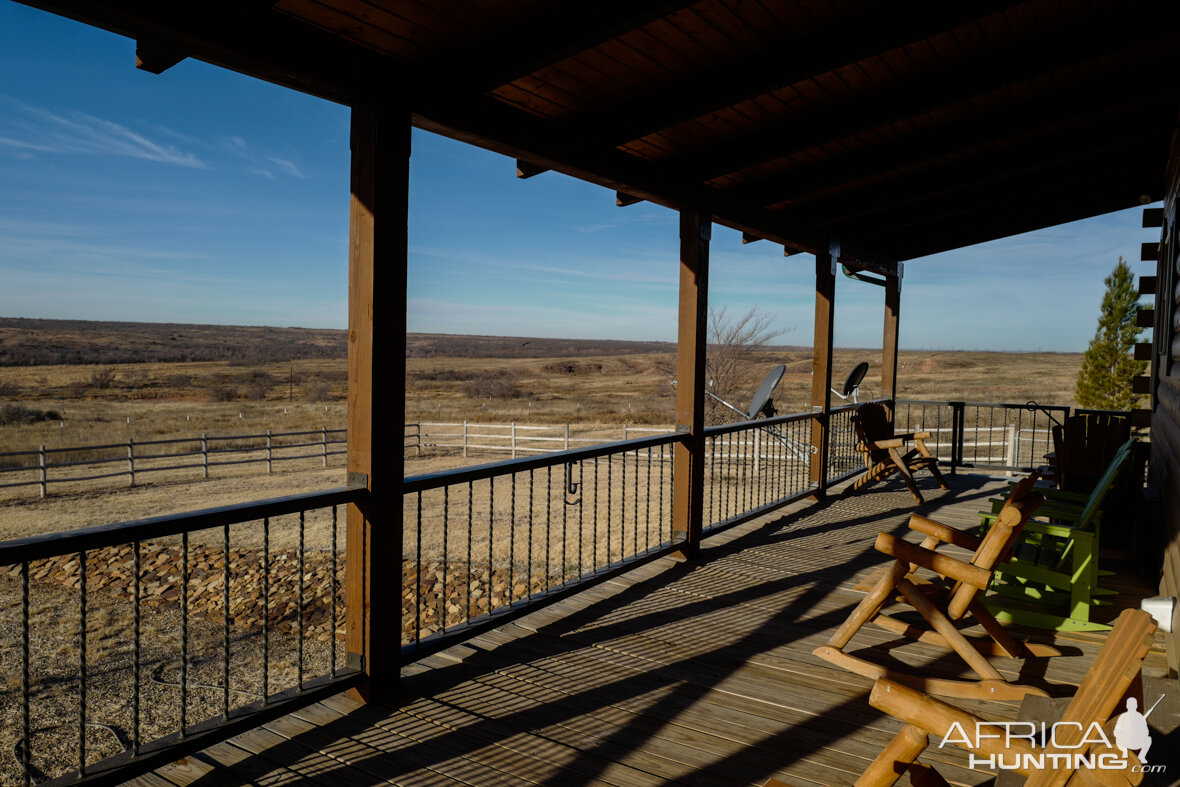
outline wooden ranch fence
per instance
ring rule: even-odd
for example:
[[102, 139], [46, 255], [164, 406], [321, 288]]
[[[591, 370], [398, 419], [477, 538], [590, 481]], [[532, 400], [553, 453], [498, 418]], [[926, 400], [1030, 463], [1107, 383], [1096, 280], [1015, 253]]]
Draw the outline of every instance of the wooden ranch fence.
[[167, 471], [198, 470], [204, 479], [209, 477], [211, 468], [240, 465], [265, 465], [267, 473], [273, 472], [275, 463], [296, 460], [319, 459], [326, 468], [330, 457], [346, 454], [345, 429], [323, 428], [319, 430], [231, 435], [202, 435], [192, 437], [139, 441], [129, 438], [127, 442], [52, 448], [42, 446], [33, 450], [0, 453], [0, 489], [37, 486], [42, 498], [48, 495], [50, 485], [83, 482], [125, 477], [132, 487], [142, 475]]

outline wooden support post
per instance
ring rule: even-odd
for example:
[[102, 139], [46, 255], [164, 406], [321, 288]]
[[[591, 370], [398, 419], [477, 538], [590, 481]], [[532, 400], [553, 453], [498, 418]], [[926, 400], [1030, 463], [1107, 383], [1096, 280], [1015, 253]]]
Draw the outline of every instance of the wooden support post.
[[41, 445], [39, 451], [40, 489], [40, 497], [44, 499], [47, 495], [47, 453], [45, 445]]
[[680, 212], [680, 268], [676, 405], [676, 431], [686, 437], [685, 442], [675, 444], [673, 456], [673, 532], [685, 540], [680, 553], [683, 558], [692, 557], [698, 550], [703, 522], [703, 499], [705, 446], [704, 427], [709, 249], [711, 234], [711, 213], [685, 210]]
[[403, 450], [395, 449], [392, 435], [404, 433], [404, 419], [408, 189], [411, 118], [407, 110], [386, 104], [361, 102], [352, 108], [349, 285], [347, 464], [350, 484], [365, 486], [370, 492], [361, 503], [349, 505], [347, 513], [347, 647], [349, 663], [364, 670], [369, 680], [354, 694], [366, 702], [392, 699], [398, 688], [401, 622], [400, 595], [389, 587], [389, 569], [401, 565]]
[[812, 432], [811, 443], [815, 450], [810, 459], [809, 470], [809, 481], [816, 486], [814, 492], [815, 497], [822, 498], [826, 495], [828, 454], [830, 442], [829, 425], [831, 404], [832, 363], [836, 256], [830, 252], [816, 255], [816, 298], [813, 348], [813, 373], [811, 399], [812, 407], [817, 413], [812, 422]]
[[898, 347], [901, 275], [886, 277], [883, 342], [881, 377], [881, 398], [889, 400], [886, 405], [891, 423], [894, 417], [894, 402], [896, 398], [896, 383], [898, 360]]

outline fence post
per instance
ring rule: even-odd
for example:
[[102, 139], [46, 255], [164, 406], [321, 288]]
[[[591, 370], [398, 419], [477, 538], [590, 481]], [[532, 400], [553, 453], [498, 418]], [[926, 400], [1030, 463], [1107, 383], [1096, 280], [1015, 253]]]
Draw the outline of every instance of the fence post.
[[41, 498], [47, 497], [47, 454], [45, 445], [41, 445], [39, 452], [40, 486], [40, 494]]
[[322, 461], [323, 467], [326, 468], [328, 460], [327, 433], [326, 426], [321, 428]]
[[201, 435], [203, 477], [208, 480], [209, 474], [208, 440], [207, 437], [207, 433], [201, 433]]
[[463, 457], [466, 458], [468, 457], [468, 422], [465, 420], [463, 423]]
[[420, 457], [422, 454], [422, 439], [423, 435], [422, 430], [423, 422], [416, 422], [416, 456]]
[[268, 474], [272, 473], [272, 465], [273, 455], [272, 451], [273, 447], [272, 438], [272, 430], [268, 428], [266, 438], [267, 460], [267, 470]]
[[564, 446], [564, 450], [568, 451], [570, 447], [570, 426], [567, 422], [565, 425]]
[[513, 459], [517, 458], [517, 426], [515, 422], [512, 422], [511, 427], [511, 450]]
[[134, 448], [133, 438], [129, 438], [127, 443], [128, 471], [130, 478], [130, 485], [134, 487], [135, 483]]
[[628, 438], [629, 440], [628, 426], [629, 425], [625, 424], [623, 426], [623, 439], [625, 442]]

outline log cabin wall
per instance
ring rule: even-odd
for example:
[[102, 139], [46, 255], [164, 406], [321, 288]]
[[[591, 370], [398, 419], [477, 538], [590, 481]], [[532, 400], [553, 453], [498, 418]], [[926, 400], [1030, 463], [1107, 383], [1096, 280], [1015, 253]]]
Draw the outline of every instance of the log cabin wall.
[[[1161, 594], [1180, 598], [1180, 363], [1176, 362], [1180, 352], [1180, 271], [1180, 258], [1178, 254], [1177, 203], [1180, 198], [1180, 141], [1174, 140], [1168, 175], [1169, 190], [1165, 203], [1157, 266], [1152, 367], [1152, 418], [1149, 484], [1160, 496], [1159, 516], [1164, 545], [1164, 555]], [[1168, 650], [1169, 668], [1175, 673], [1180, 665], [1180, 611], [1174, 615]]]

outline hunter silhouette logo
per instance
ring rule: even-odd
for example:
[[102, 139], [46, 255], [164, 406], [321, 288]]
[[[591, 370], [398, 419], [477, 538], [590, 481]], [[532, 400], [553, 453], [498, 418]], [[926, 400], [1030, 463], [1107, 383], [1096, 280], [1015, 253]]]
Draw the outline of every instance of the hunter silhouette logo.
[[1147, 723], [1147, 718], [1163, 698], [1162, 694], [1161, 696], [1146, 714], [1139, 713], [1137, 709], [1138, 704], [1136, 699], [1132, 697], [1127, 699], [1126, 706], [1127, 710], [1119, 716], [1114, 728], [1115, 742], [1125, 758], [1128, 750], [1136, 751], [1141, 763], [1146, 764], [1147, 760], [1146, 756], [1152, 742]]

